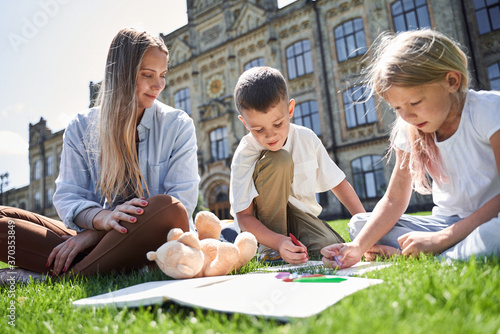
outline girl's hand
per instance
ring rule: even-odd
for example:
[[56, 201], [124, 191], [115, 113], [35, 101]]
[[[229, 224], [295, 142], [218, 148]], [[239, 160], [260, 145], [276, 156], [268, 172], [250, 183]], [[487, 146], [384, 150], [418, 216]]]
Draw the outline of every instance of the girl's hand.
[[282, 259], [288, 263], [293, 264], [299, 264], [307, 262], [308, 258], [307, 253], [307, 248], [303, 244], [299, 242], [302, 246], [296, 246], [289, 237], [285, 237], [279, 246], [279, 252]]
[[[321, 249], [321, 253], [323, 256], [322, 260], [326, 267], [335, 268], [341, 268], [341, 269], [350, 267], [360, 261], [363, 253], [359, 247], [350, 242], [350, 243], [339, 244], [335, 244], [325, 247]], [[334, 259], [334, 256], [337, 256], [337, 258], [341, 263], [340, 267]]]
[[137, 215], [141, 215], [144, 211], [143, 207], [147, 206], [148, 202], [143, 198], [135, 198], [122, 204], [117, 206], [113, 211], [107, 210], [103, 210], [97, 214], [94, 218], [93, 223], [94, 228], [99, 231], [110, 231], [112, 228], [121, 233], [126, 233], [127, 229], [118, 223], [121, 221], [124, 221], [134, 223], [138, 220], [135, 216], [131, 216], [131, 214]]
[[59, 275], [59, 273], [67, 271], [77, 254], [86, 249], [98, 243], [104, 235], [96, 231], [86, 230], [74, 236], [62, 236], [66, 240], [53, 249], [48, 258], [46, 266], [49, 267], [54, 263], [53, 272], [55, 275]]
[[411, 232], [406, 234], [399, 237], [398, 242], [402, 250], [402, 254], [408, 256], [417, 256], [421, 253], [427, 253], [436, 254], [440, 253], [448, 248], [444, 243], [443, 235], [439, 232]]

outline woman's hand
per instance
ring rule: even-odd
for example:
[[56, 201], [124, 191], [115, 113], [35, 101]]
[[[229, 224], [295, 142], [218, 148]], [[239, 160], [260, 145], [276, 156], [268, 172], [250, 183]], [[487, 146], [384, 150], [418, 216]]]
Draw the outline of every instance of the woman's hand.
[[[350, 267], [360, 261], [363, 254], [362, 250], [351, 242], [350, 243], [336, 244], [331, 245], [325, 247], [321, 249], [321, 253], [323, 256], [322, 260], [326, 267], [335, 268], [346, 268]], [[335, 255], [341, 263], [340, 267], [334, 259]]]
[[99, 231], [110, 231], [112, 228], [121, 233], [126, 233], [127, 229], [118, 223], [121, 221], [125, 221], [127, 222], [134, 223], [138, 220], [135, 216], [131, 216], [131, 214], [137, 215], [141, 215], [144, 211], [143, 207], [147, 206], [148, 202], [143, 198], [135, 198], [117, 206], [113, 211], [107, 210], [103, 210], [97, 214], [94, 218], [93, 223], [94, 228]]
[[408, 256], [417, 256], [421, 253], [425, 253], [438, 254], [450, 247], [446, 245], [442, 231], [436, 232], [411, 232], [403, 235], [398, 238], [398, 242], [402, 250], [402, 254]]
[[74, 236], [62, 236], [66, 240], [53, 249], [48, 258], [46, 266], [48, 267], [54, 263], [53, 272], [56, 275], [62, 272], [66, 272], [77, 255], [82, 251], [98, 243], [104, 235], [102, 232], [86, 230]]
[[299, 240], [300, 246], [295, 245], [289, 237], [285, 237], [282, 241], [279, 246], [279, 252], [282, 259], [288, 263], [293, 264], [299, 264], [307, 262], [308, 258], [307, 253], [307, 249]]

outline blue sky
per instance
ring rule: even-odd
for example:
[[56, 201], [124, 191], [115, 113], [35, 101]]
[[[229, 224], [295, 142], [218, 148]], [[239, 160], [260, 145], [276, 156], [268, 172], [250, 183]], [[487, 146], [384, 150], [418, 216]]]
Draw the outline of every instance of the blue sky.
[[[105, 61], [110, 42], [119, 29], [128, 26], [144, 29], [156, 35], [160, 33], [167, 34], [186, 24], [187, 20], [185, 1], [179, 0], [0, 0], [0, 174], [9, 172], [9, 185], [3, 190], [25, 186], [29, 183], [28, 140], [29, 123], [37, 123], [41, 117], [47, 120], [47, 126], [54, 132], [62, 130], [77, 113], [87, 109], [89, 102], [89, 82], [102, 80]], [[287, 5], [295, 0], [278, 0], [279, 7]]]

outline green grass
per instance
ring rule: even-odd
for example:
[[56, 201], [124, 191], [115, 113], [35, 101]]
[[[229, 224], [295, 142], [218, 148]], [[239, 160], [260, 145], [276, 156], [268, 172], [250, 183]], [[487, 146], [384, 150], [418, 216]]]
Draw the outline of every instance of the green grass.
[[[241, 333], [442, 333], [500, 333], [500, 260], [495, 258], [445, 264], [428, 255], [419, 259], [393, 258], [391, 267], [368, 273], [364, 277], [383, 279], [384, 283], [359, 291], [313, 317], [302, 319], [293, 319], [287, 323], [281, 323], [257, 317], [236, 314], [232, 315], [181, 307], [174, 304], [134, 309], [118, 309], [114, 308], [82, 309], [72, 307], [72, 301], [148, 281], [167, 279], [165, 275], [158, 270], [114, 276], [95, 276], [52, 282], [38, 282], [15, 286], [15, 298], [9, 297], [9, 287], [1, 287], [0, 319], [0, 333]], [[343, 237], [347, 237], [345, 220], [330, 222]], [[13, 299], [15, 303], [15, 327], [8, 325], [9, 305]], [[263, 265], [253, 260], [242, 271], [247, 272]]]

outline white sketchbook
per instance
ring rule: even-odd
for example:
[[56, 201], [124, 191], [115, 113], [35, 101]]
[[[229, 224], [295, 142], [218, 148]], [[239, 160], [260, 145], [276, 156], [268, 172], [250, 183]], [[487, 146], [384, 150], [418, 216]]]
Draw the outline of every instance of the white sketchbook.
[[[75, 301], [73, 304], [78, 307], [102, 307], [106, 306], [123, 307], [136, 307], [163, 303], [169, 301], [185, 306], [206, 309], [228, 313], [237, 313], [281, 319], [309, 317], [322, 311], [350, 294], [373, 285], [380, 284], [383, 280], [351, 277], [345, 277], [343, 281], [334, 283], [330, 282], [286, 282], [281, 279], [276, 278], [276, 273], [251, 273], [243, 275], [231, 275], [180, 280], [158, 281], [140, 284], [104, 294]], [[337, 277], [328, 274], [326, 277]]]

